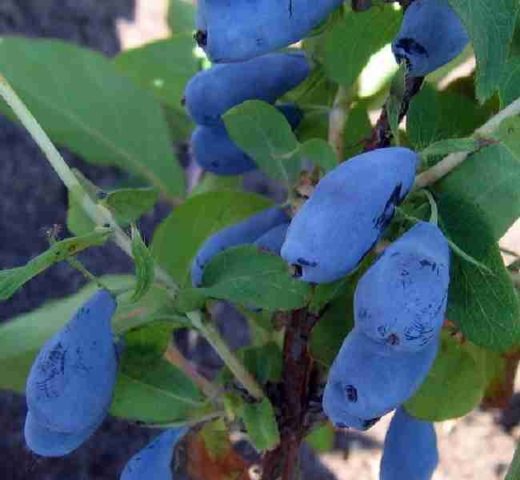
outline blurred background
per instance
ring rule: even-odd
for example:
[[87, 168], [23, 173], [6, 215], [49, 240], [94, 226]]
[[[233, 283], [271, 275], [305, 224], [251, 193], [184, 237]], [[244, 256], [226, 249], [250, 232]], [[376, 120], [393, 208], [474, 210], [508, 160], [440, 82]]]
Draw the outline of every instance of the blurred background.
[[[119, 52], [171, 35], [176, 19], [174, 10], [168, 17], [169, 0], [0, 0], [0, 36], [13, 35], [63, 39], [114, 56]], [[22, 129], [0, 116], [0, 269], [9, 268], [24, 263], [47, 247], [46, 228], [66, 223], [67, 197], [65, 190], [34, 144]], [[25, 448], [22, 434], [25, 405], [23, 397], [7, 392], [0, 392], [0, 480], [52, 480], [115, 479], [130, 456], [154, 436], [152, 431], [109, 418], [88, 442], [70, 456], [62, 459], [39, 459]], [[453, 479], [495, 480], [503, 478], [520, 435], [520, 392], [505, 409], [478, 410], [462, 419], [437, 424], [442, 462], [434, 480]], [[336, 434], [334, 451], [319, 454], [306, 445], [302, 451], [303, 479], [377, 479], [381, 447], [390, 418], [386, 418], [366, 434]], [[61, 263], [32, 281], [10, 301], [0, 304], [0, 321], [5, 321], [21, 313], [30, 311], [49, 299], [63, 297], [77, 290], [84, 282], [83, 277]], [[131, 265], [117, 248], [108, 247], [87, 252], [81, 259], [94, 274], [131, 272]], [[117, 169], [94, 167], [62, 149], [68, 162], [101, 187], [121, 182], [122, 175]], [[220, 328], [234, 349], [247, 343], [246, 327], [239, 316], [224, 308]], [[187, 337], [179, 339], [195, 352], [208, 370], [218, 369], [219, 361], [206, 344]], [[366, 72], [362, 88], [372, 89], [371, 83], [382, 70], [395, 68], [387, 48], [381, 52]], [[147, 237], [168, 212], [168, 207], [159, 205], [141, 224]], [[470, 55], [442, 80], [447, 85], [459, 76], [469, 75], [475, 65]], [[249, 188], [276, 196], [280, 192], [253, 174], [247, 181]], [[517, 223], [501, 244], [518, 253], [520, 242], [520, 229]], [[172, 146], [187, 164], [187, 148], [182, 141]]]

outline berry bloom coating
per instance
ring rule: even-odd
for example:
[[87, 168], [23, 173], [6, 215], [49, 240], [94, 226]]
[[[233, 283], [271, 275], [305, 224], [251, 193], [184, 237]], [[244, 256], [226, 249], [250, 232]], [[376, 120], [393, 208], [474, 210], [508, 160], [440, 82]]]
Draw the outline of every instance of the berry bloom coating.
[[193, 286], [198, 287], [202, 285], [204, 268], [210, 262], [213, 257], [227, 249], [232, 247], [241, 245], [252, 244], [260, 237], [273, 228], [281, 224], [286, 224], [290, 219], [286, 212], [278, 206], [262, 211], [254, 215], [239, 223], [223, 229], [214, 234], [203, 243], [192, 263], [191, 275]]
[[[217, 175], [239, 175], [258, 168], [252, 158], [245, 153], [231, 140], [223, 123], [214, 126], [198, 126], [194, 131], [191, 138], [191, 148], [193, 156], [200, 167]], [[293, 129], [297, 128], [303, 116], [303, 112], [296, 106], [291, 104], [287, 104], [278, 107], [279, 111], [284, 115]]]
[[380, 480], [430, 480], [439, 462], [436, 435], [433, 425], [429, 422], [416, 419], [405, 412], [404, 408], [399, 408], [394, 415], [385, 439], [380, 471]]
[[310, 65], [304, 54], [300, 52], [293, 53], [273, 53], [238, 64], [228, 64], [216, 65], [195, 75], [189, 82], [185, 90], [185, 105], [190, 115], [198, 125], [213, 126], [221, 124], [221, 116], [233, 107], [246, 101], [254, 99], [272, 103], [305, 80], [310, 72]]
[[289, 227], [289, 223], [285, 223], [277, 226], [270, 230], [260, 237], [253, 243], [262, 250], [270, 252], [274, 254], [279, 255]]
[[469, 40], [468, 36], [462, 22], [446, 0], [416, 0], [406, 9], [400, 31], [392, 44], [392, 49], [397, 62], [405, 61], [410, 75], [415, 76], [424, 76], [449, 62], [462, 52]]
[[[26, 385], [26, 396], [28, 408], [31, 417], [26, 427], [26, 432], [32, 432], [27, 440], [29, 445], [39, 445], [45, 441], [43, 434], [47, 430], [49, 440], [53, 434], [69, 434], [76, 439], [91, 433], [104, 417], [109, 409], [117, 373], [117, 357], [111, 327], [111, 320], [116, 308], [116, 301], [107, 290], [99, 290], [77, 311], [71, 320], [44, 345], [33, 363]], [[42, 433], [42, 437], [36, 438], [38, 433]]]
[[172, 459], [176, 445], [181, 441], [187, 430], [183, 429], [171, 429], [164, 432], [131, 458], [126, 465], [120, 477], [120, 480], [143, 480], [147, 479], [160, 480], [174, 480], [171, 467]]
[[419, 351], [433, 341], [437, 340], [444, 321], [448, 295], [450, 254], [449, 247], [446, 239], [438, 227], [430, 223], [420, 222], [387, 248], [381, 256], [363, 276], [357, 285], [354, 300], [355, 321], [358, 328], [375, 341], [385, 343], [397, 351]]
[[197, 23], [198, 30], [196, 37], [199, 46], [203, 48], [214, 63], [240, 62], [290, 45], [302, 39], [327, 18], [330, 13], [342, 4], [344, 0], [236, 0], [230, 1], [200, 0]]
[[375, 342], [355, 328], [346, 338], [330, 370], [323, 398], [323, 409], [334, 425], [349, 424], [351, 417], [366, 419], [376, 419], [393, 410], [411, 397], [423, 382], [433, 364], [438, 348], [438, 343], [433, 342], [420, 352], [414, 353], [404, 353], [392, 351], [386, 346]]
[[291, 222], [281, 254], [288, 263], [297, 266], [297, 273], [303, 281], [315, 283], [326, 283], [334, 281], [352, 272], [363, 258], [373, 247], [393, 217], [395, 208], [405, 197], [413, 185], [419, 157], [411, 150], [399, 147], [393, 147], [373, 151], [356, 156], [340, 165], [323, 177], [311, 197], [303, 206]]

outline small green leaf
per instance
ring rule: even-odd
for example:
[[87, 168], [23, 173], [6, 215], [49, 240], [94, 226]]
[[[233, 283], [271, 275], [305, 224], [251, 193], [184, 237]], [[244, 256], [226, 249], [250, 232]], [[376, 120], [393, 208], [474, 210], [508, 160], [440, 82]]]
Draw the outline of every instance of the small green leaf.
[[219, 191], [236, 191], [241, 189], [242, 181], [242, 176], [222, 176], [213, 174], [209, 172], [206, 172], [201, 180], [190, 193], [189, 197], [205, 193]]
[[469, 138], [458, 138], [456, 139], [449, 139], [437, 141], [431, 144], [420, 152], [420, 156], [424, 158], [435, 156], [443, 156], [457, 152], [474, 152], [480, 148], [480, 143], [477, 139]]
[[483, 368], [469, 351], [447, 334], [443, 334], [441, 340], [441, 345], [435, 362], [426, 379], [414, 396], [405, 403], [407, 411], [414, 416], [421, 419], [431, 421], [442, 421], [463, 416], [478, 406], [483, 395], [485, 386]]
[[[96, 226], [95, 222], [86, 214], [83, 208], [76, 199], [73, 193], [69, 190], [68, 195], [67, 228], [70, 232], [78, 237], [92, 232]], [[73, 169], [75, 175], [78, 180], [84, 189], [93, 201], [97, 201], [97, 195], [100, 189], [83, 175], [79, 170]]]
[[210, 297], [238, 303], [245, 306], [253, 306], [269, 310], [290, 310], [303, 307], [307, 302], [310, 292], [309, 285], [291, 277], [288, 266], [280, 257], [259, 251], [255, 246], [242, 246], [229, 249], [216, 256], [205, 269], [203, 280], [203, 292]]
[[284, 182], [287, 186], [292, 180], [290, 172], [294, 169], [298, 155], [298, 142], [289, 124], [283, 115], [273, 106], [258, 100], [249, 100], [229, 110], [223, 117], [228, 132], [235, 143], [244, 151], [253, 158], [259, 168], [272, 178]]
[[506, 476], [505, 480], [518, 480], [520, 477], [520, 442], [517, 446], [515, 454]]
[[244, 403], [241, 413], [242, 418], [246, 427], [249, 437], [253, 445], [257, 450], [262, 451], [271, 449], [279, 443], [280, 437], [274, 411], [269, 399], [265, 398], [260, 403]]
[[520, 56], [516, 56], [509, 59], [505, 66], [502, 78], [499, 92], [501, 107], [503, 108], [511, 103], [515, 100], [520, 97]]
[[202, 396], [195, 384], [180, 370], [164, 360], [163, 355], [171, 337], [172, 325], [168, 322], [156, 322], [129, 332], [124, 337], [124, 349], [120, 362], [117, 383], [111, 408], [111, 413], [116, 416], [126, 418], [131, 420], [152, 423], [164, 423], [188, 420], [203, 409], [205, 404]]
[[12, 296], [15, 292], [31, 279], [40, 274], [53, 265], [77, 254], [93, 246], [101, 246], [107, 241], [111, 234], [111, 230], [106, 229], [101, 230], [78, 237], [69, 238], [55, 243], [45, 252], [29, 261], [26, 265], [7, 270], [0, 271], [0, 300], [6, 300]]
[[335, 431], [330, 423], [325, 423], [313, 429], [307, 436], [305, 440], [311, 447], [315, 451], [319, 453], [324, 453], [329, 452], [333, 449], [334, 445], [335, 437]]
[[468, 339], [479, 346], [498, 352], [505, 352], [520, 342], [520, 304], [509, 274], [505, 268], [492, 231], [479, 208], [460, 195], [443, 193], [438, 204], [439, 208], [441, 225], [446, 234], [455, 244], [463, 246], [465, 252], [487, 267], [486, 271], [454, 255], [452, 259], [450, 288], [448, 306], [448, 318], [457, 324]]
[[109, 192], [102, 202], [105, 205], [113, 212], [119, 225], [124, 226], [136, 221], [144, 214], [153, 208], [159, 199], [159, 191], [152, 188], [127, 188]]
[[167, 18], [169, 27], [173, 33], [186, 32], [192, 32], [195, 28], [195, 22], [196, 8], [191, 0], [169, 0], [169, 6]]
[[391, 83], [389, 96], [385, 105], [392, 133], [397, 141], [399, 138], [399, 125], [402, 105], [405, 97], [406, 89], [405, 81], [406, 77], [406, 68], [403, 63], [394, 76]]
[[188, 313], [197, 310], [201, 309], [204, 305], [207, 298], [204, 292], [197, 288], [184, 288], [179, 291], [175, 300], [175, 309], [179, 312], [184, 313]]
[[131, 234], [132, 232], [132, 254], [135, 266], [136, 284], [132, 297], [132, 301], [135, 302], [141, 299], [150, 289], [155, 277], [155, 263], [151, 253], [145, 244], [138, 229], [132, 224]]
[[322, 169], [325, 173], [333, 169], [338, 165], [338, 161], [332, 148], [324, 139], [315, 138], [306, 141], [306, 142], [300, 145], [300, 153], [302, 157], [312, 162], [312, 164]]
[[272, 202], [258, 195], [234, 191], [220, 191], [202, 194], [192, 197], [173, 211], [171, 215], [167, 217], [155, 232], [152, 244], [152, 251], [158, 263], [181, 285], [185, 285], [189, 279], [189, 273], [191, 262], [203, 242], [210, 236], [223, 228], [239, 222], [256, 213], [271, 206]]

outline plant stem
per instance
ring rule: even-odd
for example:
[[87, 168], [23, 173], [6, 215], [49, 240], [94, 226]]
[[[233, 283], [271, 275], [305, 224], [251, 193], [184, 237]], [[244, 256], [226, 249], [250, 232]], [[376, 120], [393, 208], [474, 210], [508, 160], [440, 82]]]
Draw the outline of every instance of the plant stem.
[[[43, 152], [50, 164], [66, 187], [75, 198], [78, 203], [93, 222], [97, 225], [108, 225], [113, 231], [113, 240], [126, 254], [132, 258], [132, 242], [130, 238], [118, 224], [109, 210], [105, 207], [95, 202], [89, 195], [38, 122], [4, 77], [0, 73], [0, 95], [11, 108], [17, 117]], [[255, 380], [229, 349], [216, 330], [203, 326], [202, 332], [213, 346], [230, 369], [249, 391], [252, 396], [259, 399], [263, 398], [263, 393]], [[180, 288], [165, 270], [155, 265], [155, 278], [165, 285], [174, 297]], [[195, 317], [200, 316], [200, 312], [194, 312]]]
[[337, 92], [332, 108], [329, 115], [329, 132], [328, 139], [329, 143], [335, 152], [339, 162], [343, 161], [344, 153], [344, 133], [346, 122], [348, 118], [348, 113], [351, 100], [351, 96], [349, 90], [342, 86], [339, 86]]
[[[417, 176], [414, 188], [417, 189], [426, 187], [432, 185], [447, 175], [460, 165], [469, 157], [471, 152], [457, 152], [449, 155], [429, 169]], [[520, 98], [519, 98], [502, 110], [490, 119], [481, 127], [474, 132], [473, 137], [478, 138], [490, 136], [498, 129], [504, 120], [515, 116], [520, 115]]]
[[[113, 230], [113, 240], [128, 256], [132, 257], [131, 240], [117, 223], [108, 209], [92, 200], [41, 126], [4, 77], [0, 73], [0, 95], [11, 108], [17, 117], [43, 152], [50, 164], [66, 187], [75, 198], [92, 221], [98, 226], [107, 225]], [[166, 285], [174, 292], [178, 292], [178, 287], [168, 274], [159, 267], [156, 267], [155, 271], [157, 279]]]
[[204, 320], [200, 311], [194, 311], [186, 314], [192, 323], [216, 351], [229, 369], [240, 382], [256, 400], [261, 400], [265, 397], [262, 389], [258, 384], [256, 380], [235, 355], [229, 348], [218, 332], [213, 324]]

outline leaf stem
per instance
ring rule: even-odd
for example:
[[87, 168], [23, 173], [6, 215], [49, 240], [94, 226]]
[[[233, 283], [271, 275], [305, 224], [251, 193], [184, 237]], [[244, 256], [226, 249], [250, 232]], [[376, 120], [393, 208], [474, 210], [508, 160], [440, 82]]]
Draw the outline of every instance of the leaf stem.
[[[468, 158], [471, 152], [457, 152], [449, 155], [432, 167], [417, 176], [414, 188], [417, 189], [426, 187], [432, 185], [450, 173]], [[490, 136], [498, 129], [503, 121], [514, 116], [520, 115], [520, 97], [508, 106], [499, 112], [474, 132], [473, 137], [478, 138]]]
[[[41, 126], [23, 102], [4, 77], [0, 73], [0, 95], [11, 108], [17, 117], [43, 152], [50, 164], [66, 187], [75, 198], [92, 221], [98, 225], [109, 226], [113, 231], [113, 240], [128, 256], [132, 257], [131, 240], [117, 223], [109, 210], [105, 207], [97, 203], [90, 197]], [[156, 266], [156, 277], [176, 294], [178, 286], [165, 271]]]
[[348, 116], [351, 99], [351, 94], [349, 90], [343, 86], [339, 86], [329, 116], [329, 130], [328, 139], [329, 143], [335, 152], [339, 162], [343, 161], [344, 153], [344, 131]]
[[216, 351], [219, 355], [225, 364], [234, 375], [253, 397], [257, 400], [262, 400], [264, 397], [264, 392], [255, 379], [235, 355], [229, 348], [220, 335], [213, 324], [204, 320], [200, 311], [194, 311], [186, 314], [193, 324]]

